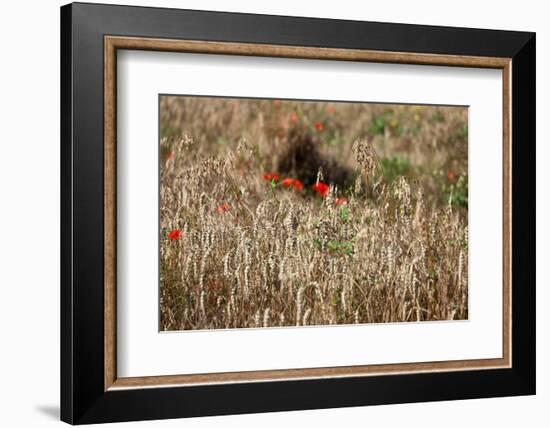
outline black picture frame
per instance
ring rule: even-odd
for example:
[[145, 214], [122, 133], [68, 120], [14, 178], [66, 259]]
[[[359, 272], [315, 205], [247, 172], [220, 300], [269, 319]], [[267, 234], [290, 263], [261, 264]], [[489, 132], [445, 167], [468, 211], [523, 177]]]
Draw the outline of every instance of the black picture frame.
[[[77, 424], [340, 407], [535, 394], [535, 154], [535, 33], [306, 18], [75, 3], [61, 7], [61, 420]], [[512, 368], [337, 378], [119, 390], [104, 391], [104, 237], [104, 126], [104, 39], [107, 35], [357, 49], [435, 54], [503, 57], [512, 58], [512, 363]]]

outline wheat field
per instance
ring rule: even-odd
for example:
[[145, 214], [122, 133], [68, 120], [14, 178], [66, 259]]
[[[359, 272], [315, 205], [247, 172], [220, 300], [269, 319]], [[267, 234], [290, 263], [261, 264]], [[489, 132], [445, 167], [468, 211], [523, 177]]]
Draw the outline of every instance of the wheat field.
[[184, 330], [457, 320], [468, 319], [467, 142], [467, 108], [451, 107], [170, 96], [161, 96], [160, 103], [160, 330]]

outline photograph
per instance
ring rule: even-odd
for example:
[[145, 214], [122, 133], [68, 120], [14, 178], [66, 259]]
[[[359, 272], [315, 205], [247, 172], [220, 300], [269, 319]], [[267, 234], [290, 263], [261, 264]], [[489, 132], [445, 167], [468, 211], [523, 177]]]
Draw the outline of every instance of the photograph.
[[159, 205], [160, 331], [316, 326], [468, 319], [468, 108], [464, 106], [444, 106], [310, 100], [262, 99], [177, 95], [159, 95]]
[[[349, 426], [353, 421], [386, 422], [389, 411], [403, 423], [446, 420], [453, 402], [456, 426], [476, 425], [480, 414], [497, 415], [499, 425], [515, 426], [542, 415], [540, 383], [549, 379], [538, 367], [539, 333], [537, 245], [546, 241], [535, 220], [547, 218], [537, 202], [539, 164], [537, 117], [541, 34], [543, 13], [530, 20], [524, 6], [496, 15], [493, 8], [456, 8], [452, 10], [405, 3], [378, 13], [374, 8], [328, 4], [333, 10], [300, 6], [300, 2], [274, 7], [165, 5], [69, 3], [48, 12], [42, 7], [13, 23], [36, 23], [45, 41], [51, 35], [52, 49], [21, 50], [33, 36], [6, 47], [20, 51], [11, 85], [14, 135], [5, 141], [18, 142], [28, 123], [29, 100], [36, 104], [33, 126], [47, 133], [27, 144], [16, 144], [7, 189], [25, 201], [12, 204], [24, 222], [4, 221], [15, 238], [9, 251], [26, 255], [5, 289], [15, 291], [3, 300], [18, 303], [29, 264], [39, 273], [23, 316], [17, 303], [7, 319], [24, 323], [13, 330], [18, 344], [28, 342], [16, 358], [55, 345], [55, 351], [26, 368], [6, 363], [40, 381], [28, 395], [20, 375], [8, 380], [8, 389], [19, 388], [28, 401], [15, 404], [7, 419], [29, 426], [48, 424], [148, 423], [219, 423], [261, 425]], [[36, 331], [35, 312], [42, 322], [37, 340], [21, 340], [21, 331]], [[55, 227], [42, 226], [50, 199]], [[37, 80], [24, 73], [51, 61]], [[45, 286], [49, 269], [59, 292]], [[28, 235], [38, 227], [41, 238], [30, 241]], [[52, 190], [27, 192], [46, 183]], [[58, 150], [46, 143], [59, 140]], [[30, 86], [29, 97], [20, 90]]]

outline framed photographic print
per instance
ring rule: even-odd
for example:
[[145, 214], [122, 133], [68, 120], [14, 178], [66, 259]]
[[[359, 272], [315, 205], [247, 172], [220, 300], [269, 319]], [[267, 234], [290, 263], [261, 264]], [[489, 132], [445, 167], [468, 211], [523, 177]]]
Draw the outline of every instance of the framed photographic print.
[[61, 8], [61, 190], [62, 194], [61, 369], [61, 419], [75, 424], [535, 394], [535, 37], [533, 33], [75, 3]]

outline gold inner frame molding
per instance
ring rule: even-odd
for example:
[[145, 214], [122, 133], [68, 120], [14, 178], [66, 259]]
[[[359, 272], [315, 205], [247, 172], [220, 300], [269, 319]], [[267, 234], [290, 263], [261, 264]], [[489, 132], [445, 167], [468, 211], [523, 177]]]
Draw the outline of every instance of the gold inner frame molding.
[[[511, 210], [511, 180], [512, 176], [511, 153], [511, 58], [506, 58], [372, 51], [366, 50], [237, 43], [110, 36], [104, 36], [104, 387], [105, 391], [115, 389], [248, 382], [291, 380], [317, 378], [355, 377], [360, 376], [505, 368], [511, 367]], [[117, 376], [116, 357], [116, 306], [116, 223], [116, 197], [117, 181], [116, 158], [116, 127], [117, 49], [273, 57], [428, 65], [471, 67], [501, 69], [503, 85], [503, 288], [503, 316], [502, 327], [503, 343], [502, 358], [372, 365], [214, 373], [121, 378]]]

